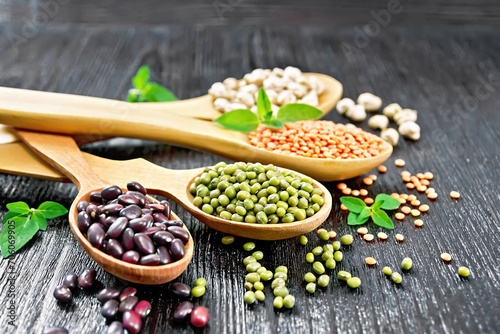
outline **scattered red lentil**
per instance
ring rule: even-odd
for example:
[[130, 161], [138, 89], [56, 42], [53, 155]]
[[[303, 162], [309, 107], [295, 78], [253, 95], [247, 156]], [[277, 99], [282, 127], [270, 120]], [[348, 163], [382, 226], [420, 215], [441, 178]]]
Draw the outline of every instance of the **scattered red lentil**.
[[406, 175], [402, 177], [402, 180], [405, 182], [410, 182], [411, 180], [410, 181], [410, 176], [406, 176]]
[[417, 198], [415, 195], [411, 194], [412, 195], [408, 195], [407, 200], [412, 201], [416, 200]]
[[422, 173], [417, 173], [416, 176], [419, 180], [420, 178], [420, 180], [425, 178], [424, 174]]
[[342, 193], [346, 195], [350, 195], [351, 194], [351, 190], [350, 188], [346, 188], [342, 190]]
[[431, 187], [430, 187], [424, 192], [427, 194], [435, 192], [435, 189]]
[[374, 239], [374, 235], [372, 234], [365, 234], [363, 237], [364, 240], [367, 241], [373, 241]]
[[357, 232], [360, 234], [364, 235], [368, 233], [368, 229], [365, 227], [362, 227], [358, 228]]
[[402, 208], [400, 209], [402, 213], [407, 215], [410, 214], [411, 210], [411, 208], [407, 206], [402, 206], [404, 207], [400, 207]]
[[371, 257], [366, 257], [365, 260], [366, 264], [371, 265], [375, 265], [377, 262], [375, 258]]
[[373, 180], [374, 181], [378, 180], [377, 179], [377, 176], [375, 174], [371, 174], [367, 177]]
[[409, 199], [409, 195], [407, 194], [400, 194], [399, 197], [406, 200]]
[[423, 221], [420, 219], [418, 219], [414, 221], [415, 226], [419, 227], [423, 226]]
[[371, 185], [373, 184], [373, 180], [371, 178], [367, 177], [363, 179], [363, 183], [366, 185]]
[[399, 220], [403, 220], [405, 217], [406, 216], [402, 213], [396, 213], [395, 216], [395, 218]]
[[378, 166], [378, 171], [381, 173], [385, 173], [387, 171], [387, 167], [385, 165], [382, 165]]
[[430, 192], [432, 193], [427, 194], [427, 197], [430, 199], [436, 199], [438, 196], [438, 194], [434, 192]]
[[414, 189], [415, 187], [416, 186], [412, 183], [407, 183], [406, 186], [408, 189]]
[[401, 241], [405, 240], [404, 239], [404, 236], [403, 235], [398, 233], [395, 237], [396, 237], [396, 240]]
[[416, 187], [417, 189], [417, 191], [421, 192], [425, 192], [427, 188], [428, 187], [424, 185], [421, 185]]
[[402, 177], [408, 177], [408, 179], [411, 175], [412, 174], [408, 171], [402, 171], [401, 174]]
[[337, 124], [330, 121], [299, 121], [301, 122], [286, 123], [282, 129], [272, 129], [261, 125], [255, 130], [249, 134], [249, 141], [251, 145], [271, 151], [287, 155], [316, 158], [339, 159], [354, 159], [367, 158], [379, 155], [382, 150], [382, 143], [378, 137], [362, 130], [359, 128], [352, 128], [348, 127], [343, 124]]
[[337, 235], [335, 231], [329, 231], [328, 234], [330, 239], [332, 239], [336, 238], [336, 234]]
[[429, 206], [426, 204], [422, 204], [424, 205], [419, 206], [419, 210], [422, 212], [427, 212], [429, 210]]
[[405, 166], [405, 161], [402, 159], [397, 159], [395, 160], [395, 164], [397, 167], [401, 167]]
[[392, 193], [390, 196], [396, 199], [399, 199], [400, 197], [400, 195], [396, 193]]
[[386, 240], [388, 237], [386, 233], [382, 232], [378, 232], [377, 236], [378, 236], [379, 239]]
[[399, 200], [401, 204], [405, 204], [406, 202], [407, 201], [403, 198], [399, 198]]
[[366, 197], [364, 200], [365, 203], [369, 205], [373, 204], [374, 203], [374, 199], [370, 197]]
[[368, 195], [368, 191], [365, 189], [360, 189], [359, 192], [361, 196], [366, 196]]
[[451, 198], [454, 199], [458, 199], [460, 197], [460, 193], [456, 191], [451, 191], [450, 194]]
[[341, 209], [341, 210], [345, 211], [349, 209], [343, 204], [342, 203], [340, 207]]
[[425, 172], [424, 175], [425, 179], [430, 180], [432, 180], [434, 176], [433, 177], [433, 173], [429, 172]]
[[448, 253], [441, 253], [441, 255], [440, 255], [442, 260], [447, 262], [451, 261], [452, 258], [450, 254]]
[[337, 185], [337, 189], [342, 190], [347, 188], [347, 187], [346, 183], [338, 183]]
[[425, 186], [429, 186], [430, 185], [430, 181], [426, 179], [422, 179], [421, 181], [420, 179], [420, 183]]
[[359, 190], [352, 190], [351, 193], [351, 195], [356, 197], [360, 195], [360, 194]]
[[415, 199], [411, 201], [411, 205], [414, 206], [418, 206], [422, 203], [417, 199]]

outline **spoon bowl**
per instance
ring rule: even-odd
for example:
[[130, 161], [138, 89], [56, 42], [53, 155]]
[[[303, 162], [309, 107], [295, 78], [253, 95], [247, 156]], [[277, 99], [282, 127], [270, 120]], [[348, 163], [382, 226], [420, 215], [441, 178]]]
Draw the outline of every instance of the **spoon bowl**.
[[[269, 224], [254, 224], [235, 222], [216, 217], [206, 213], [193, 204], [193, 197], [189, 191], [189, 187], [194, 180], [203, 173], [204, 168], [200, 168], [184, 170], [173, 170], [161, 167], [142, 159], [137, 159], [125, 161], [116, 161], [85, 154], [85, 159], [95, 173], [103, 179], [110, 180], [118, 184], [124, 184], [131, 181], [131, 175], [134, 180], [140, 183], [147, 189], [149, 194], [163, 196], [173, 200], [182, 206], [196, 218], [213, 229], [226, 233], [247, 238], [263, 240], [275, 240], [289, 238], [309, 232], [323, 223], [329, 216], [332, 206], [332, 198], [330, 192], [318, 181], [313, 180], [313, 187], [322, 189], [324, 202], [319, 211], [309, 218], [291, 223]], [[39, 150], [48, 141], [53, 141], [62, 138], [68, 144], [76, 145], [71, 137], [37, 133], [18, 130], [22, 138], [36, 153], [44, 155], [49, 153]], [[304, 175], [291, 170], [297, 176], [303, 177]], [[98, 185], [90, 188], [97, 189], [101, 189], [102, 185]], [[90, 193], [89, 189], [84, 194], [80, 190], [81, 196]], [[34, 142], [35, 139], [43, 142]], [[66, 174], [70, 179], [72, 175]]]
[[[77, 222], [77, 206], [80, 201], [85, 200], [90, 202], [90, 193], [103, 188], [112, 184], [97, 176], [86, 163], [77, 145], [71, 137], [46, 134], [19, 130], [18, 134], [23, 141], [48, 162], [66, 175], [77, 187], [79, 191], [69, 210], [69, 221], [71, 229], [80, 244], [94, 261], [111, 274], [128, 281], [143, 284], [154, 285], [166, 283], [176, 278], [186, 269], [193, 255], [194, 243], [188, 230], [184, 227], [189, 235], [189, 239], [185, 246], [185, 254], [183, 258], [170, 264], [155, 266], [148, 266], [132, 264], [119, 260], [94, 247], [80, 231]], [[155, 192], [161, 194], [161, 189]], [[174, 218], [179, 219], [175, 214]], [[157, 201], [150, 197], [152, 201]]]

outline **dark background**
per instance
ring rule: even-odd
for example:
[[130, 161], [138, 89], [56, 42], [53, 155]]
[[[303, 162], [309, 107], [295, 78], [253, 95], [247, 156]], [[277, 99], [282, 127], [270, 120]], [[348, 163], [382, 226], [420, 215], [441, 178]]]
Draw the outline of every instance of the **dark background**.
[[[365, 90], [381, 96], [385, 105], [392, 102], [418, 110], [422, 137], [417, 143], [402, 139], [387, 164], [389, 171], [368, 188], [372, 197], [379, 193], [407, 192], [392, 161], [404, 157], [411, 173], [433, 171], [435, 179], [431, 184], [440, 195], [424, 218], [424, 228], [415, 228], [410, 218], [397, 223], [387, 242], [365, 243], [359, 236], [346, 251], [344, 262], [333, 271], [348, 270], [363, 280], [362, 288], [352, 291], [332, 277], [330, 285], [310, 296], [304, 291], [303, 274], [311, 269], [304, 255], [320, 242], [311, 231], [307, 247], [299, 246], [297, 238], [275, 242], [256, 242], [265, 255], [263, 265], [270, 269], [286, 264], [290, 271], [288, 286], [298, 302], [293, 310], [274, 311], [270, 289], [266, 288], [266, 302], [251, 306], [244, 305], [243, 239], [228, 247], [219, 242], [223, 235], [204, 226], [175, 204], [174, 209], [191, 230], [196, 246], [193, 260], [179, 281], [191, 284], [201, 275], [209, 281], [206, 295], [196, 303], [209, 308], [211, 318], [207, 327], [198, 331], [187, 325], [173, 325], [169, 320], [176, 302], [168, 293], [168, 286], [141, 287], [140, 295], [153, 303], [154, 311], [146, 322], [144, 333], [184, 332], [239, 333], [249, 332], [282, 333], [496, 333], [500, 329], [499, 202], [499, 179], [500, 35], [500, 2], [494, 1], [399, 1], [398, 12], [386, 17], [383, 26], [374, 18], [387, 12], [389, 1], [186, 1], [8, 1], [0, 2], [0, 85], [5, 86], [89, 95], [125, 100], [132, 76], [142, 63], [151, 66], [154, 80], [170, 87], [181, 99], [204, 95], [212, 83], [230, 76], [240, 77], [255, 68], [297, 66], [304, 71], [324, 73], [337, 78], [344, 86], [344, 96], [355, 98]], [[95, 267], [102, 285], [122, 284], [96, 266], [74, 240], [65, 218], [60, 218], [13, 258], [18, 274], [16, 280], [16, 328], [7, 325], [6, 309], [8, 305], [6, 272], [7, 260], [0, 260], [0, 327], [2, 333], [40, 333], [45, 326], [60, 325], [75, 333], [105, 333], [105, 323], [93, 294], [98, 290], [79, 293], [70, 306], [57, 305], [51, 293], [65, 273]], [[109, 158], [124, 159], [142, 157], [168, 168], [191, 168], [215, 164], [220, 158], [210, 154], [153, 142], [114, 139], [82, 148], [86, 151]], [[0, 174], [0, 216], [6, 212], [6, 203], [22, 200], [34, 207], [49, 199], [69, 207], [76, 192], [75, 186]], [[339, 195], [334, 183], [326, 183], [334, 198], [333, 211], [322, 227], [356, 235], [355, 229], [346, 225], [346, 213], [339, 210]], [[404, 283], [396, 287], [380, 271], [385, 264], [397, 269], [403, 257], [412, 257], [415, 268], [403, 275]], [[469, 279], [458, 278], [457, 267], [467, 265], [472, 273]], [[368, 268], [362, 259], [373, 255], [380, 263], [374, 268]], [[454, 258], [450, 264], [443, 264], [438, 255], [447, 250]], [[325, 117], [336, 122], [349, 122], [334, 111]], [[448, 198], [450, 190], [458, 190], [463, 195], [457, 202]], [[401, 245], [394, 242], [394, 233], [403, 233], [406, 239]], [[360, 189], [361, 177], [348, 181], [349, 187]], [[381, 229], [370, 223], [366, 226], [374, 233]], [[366, 121], [359, 125], [367, 130]]]

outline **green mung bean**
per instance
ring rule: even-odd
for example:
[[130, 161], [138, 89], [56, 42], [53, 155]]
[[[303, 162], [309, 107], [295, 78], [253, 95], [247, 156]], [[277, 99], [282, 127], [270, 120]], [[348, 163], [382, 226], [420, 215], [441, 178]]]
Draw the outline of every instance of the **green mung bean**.
[[221, 240], [222, 244], [227, 245], [231, 244], [235, 241], [235, 237], [230, 235], [226, 235], [228, 236], [224, 236]]
[[387, 266], [383, 268], [382, 271], [385, 275], [391, 275], [392, 273], [392, 269], [389, 267]]
[[332, 244], [333, 249], [336, 251], [338, 251], [341, 247], [341, 242], [339, 241], [334, 241]]
[[325, 244], [323, 247], [324, 252], [330, 251], [328, 252], [334, 253], [334, 249], [332, 245], [330, 244]]
[[312, 294], [315, 292], [316, 288], [316, 284], [312, 282], [306, 285], [306, 291]]
[[273, 272], [268, 270], [260, 274], [260, 278], [264, 281], [268, 281], [272, 279], [273, 277]]
[[254, 290], [253, 289], [253, 285], [252, 283], [247, 281], [247, 282], [244, 283], [244, 286], [245, 290], [250, 291]]
[[340, 280], [347, 281], [350, 277], [351, 279], [351, 274], [349, 272], [345, 271], [339, 271], [338, 274], [338, 279]]
[[357, 277], [352, 277], [348, 279], [347, 280], [347, 285], [351, 288], [358, 288], [361, 284], [361, 280]]
[[335, 269], [336, 265], [336, 263], [335, 259], [332, 258], [328, 259], [325, 263], [325, 267], [328, 269]]
[[282, 272], [286, 274], [288, 273], [288, 270], [286, 266], [278, 266], [275, 270], [275, 272]]
[[321, 275], [318, 279], [317, 285], [321, 287], [325, 287], [329, 284], [330, 278], [328, 275]]
[[276, 308], [281, 309], [283, 306], [283, 298], [284, 297], [278, 296], [274, 298], [273, 302], [273, 306]]
[[320, 275], [324, 273], [325, 272], [325, 268], [323, 264], [321, 262], [317, 261], [313, 263], [313, 269], [316, 274], [320, 274]]
[[315, 248], [312, 251], [313, 254], [317, 256], [321, 255], [323, 252], [323, 247], [319, 246]]
[[251, 251], [255, 249], [255, 243], [251, 242], [248, 242], [243, 245], [243, 249], [246, 251]]
[[284, 286], [280, 286], [273, 289], [273, 293], [275, 296], [279, 296], [284, 297], [288, 295], [289, 294], [289, 290]]
[[305, 246], [307, 244], [308, 240], [306, 236], [305, 235], [301, 235], [299, 240], [300, 244]]
[[325, 230], [321, 231], [318, 235], [318, 237], [322, 240], [326, 241], [329, 240], [329, 235], [327, 231]]
[[195, 286], [206, 286], [207, 282], [205, 278], [201, 277], [194, 281]]
[[263, 259], [263, 255], [264, 256], [262, 252], [260, 251], [254, 251], [256, 252], [252, 253], [252, 255], [256, 260], [260, 260]]
[[316, 277], [313, 273], [309, 272], [304, 275], [304, 280], [309, 283], [314, 282], [316, 282]]
[[309, 264], [310, 263], [314, 262], [315, 258], [314, 259], [314, 254], [312, 253], [307, 253], [306, 256], [306, 260]]
[[258, 262], [254, 262], [252, 263], [251, 263], [246, 266], [246, 270], [249, 272], [256, 272], [261, 266], [262, 265]]
[[341, 251], [337, 251], [333, 254], [334, 256], [334, 258], [336, 262], [341, 262], [343, 259], [343, 253]]
[[243, 259], [243, 264], [246, 266], [251, 263], [253, 263], [257, 261], [258, 260], [254, 258], [256, 257], [250, 256], [248, 256]]
[[258, 290], [254, 292], [256, 299], [259, 301], [264, 301], [265, 299], [265, 295], [263, 291], [259, 290]]
[[203, 286], [199, 285], [192, 288], [191, 293], [193, 297], [198, 298], [204, 295], [206, 291], [206, 290], [205, 286]]
[[287, 308], [292, 308], [295, 304], [295, 297], [292, 295], [288, 295], [284, 297], [283, 302], [283, 306], [285, 306]]
[[287, 279], [287, 274], [286, 274], [282, 272], [275, 272], [273, 277], [276, 279], [277, 278], [281, 278], [286, 281]]
[[252, 291], [247, 291], [244, 295], [244, 299], [245, 303], [250, 304], [254, 303], [256, 299], [255, 293]]
[[391, 275], [391, 278], [393, 282], [398, 284], [402, 282], [402, 277], [399, 273], [395, 272], [394, 271]]
[[253, 286], [255, 290], [263, 290], [264, 288], [264, 286], [262, 282], [255, 282]]
[[328, 261], [326, 260], [330, 259], [334, 258], [334, 254], [330, 251], [327, 251], [323, 252], [323, 253], [321, 257], [323, 261]]
[[286, 283], [285, 282], [282, 278], [278, 278], [272, 281], [274, 282], [271, 283], [271, 287], [273, 290], [277, 288], [277, 287], [281, 287], [285, 286]]
[[410, 258], [405, 258], [404, 260], [403, 258], [401, 265], [402, 269], [407, 270], [411, 269], [412, 267], [412, 259]]
[[470, 271], [467, 267], [463, 267], [463, 266], [458, 269], [458, 274], [462, 277], [468, 277], [470, 275]]
[[352, 235], [348, 234], [347, 234], [343, 236], [342, 235], [340, 242], [344, 245], [348, 245], [352, 244], [353, 240], [354, 240]]

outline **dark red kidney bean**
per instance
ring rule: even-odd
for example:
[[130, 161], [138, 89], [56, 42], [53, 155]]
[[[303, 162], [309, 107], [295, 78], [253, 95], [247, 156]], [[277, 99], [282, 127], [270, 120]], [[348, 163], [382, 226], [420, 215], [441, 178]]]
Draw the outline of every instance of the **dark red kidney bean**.
[[106, 253], [107, 253], [107, 245], [108, 241], [106, 240], [104, 240], [102, 245], [100, 249], [102, 251]]
[[112, 186], [105, 187], [105, 188], [101, 190], [101, 196], [104, 200], [109, 201], [116, 199], [116, 198], [122, 194], [122, 192], [121, 188], [115, 185], [110, 185]]
[[88, 205], [86, 211], [89, 216], [92, 220], [96, 219], [96, 217], [99, 217], [99, 211], [98, 206], [95, 206], [97, 205], [91, 203], [91, 204]]
[[159, 246], [157, 249], [157, 253], [160, 257], [160, 264], [165, 265], [173, 262], [172, 258], [168, 250], [165, 246]]
[[151, 254], [155, 252], [155, 247], [150, 237], [143, 233], [138, 233], [134, 235], [134, 243], [141, 252], [145, 254]]
[[[104, 214], [101, 214], [100, 213], [98, 222], [105, 227], [106, 230], [112, 223], [112, 222], [107, 220], [108, 217]], [[114, 216], [109, 216], [112, 217], [116, 217]]]
[[153, 216], [155, 222], [163, 222], [168, 221], [168, 218], [162, 213], [154, 213]]
[[119, 312], [123, 312], [133, 310], [134, 308], [137, 304], [139, 300], [138, 299], [136, 296], [130, 296], [121, 301], [119, 307]]
[[42, 332], [42, 334], [68, 334], [69, 332], [65, 328], [59, 327], [46, 327]]
[[177, 238], [181, 239], [184, 244], [185, 244], [188, 242], [189, 238], [189, 234], [184, 228], [177, 226], [169, 226], [168, 228], [167, 226], [167, 231], [171, 233]]
[[151, 305], [148, 301], [144, 300], [140, 300], [134, 308], [134, 311], [142, 317], [140, 318], [145, 318], [151, 311], [152, 306]]
[[66, 286], [70, 289], [72, 290], [78, 287], [78, 281], [77, 283], [78, 277], [75, 273], [69, 273], [67, 274], [66, 274], [63, 280], [62, 284]]
[[140, 259], [140, 255], [137, 251], [133, 250], [128, 250], [128, 251], [124, 253], [121, 259], [122, 261], [133, 264], [137, 264], [138, 263]]
[[124, 194], [118, 197], [118, 203], [124, 205], [124, 206], [131, 205], [138, 205], [140, 201], [135, 197], [132, 195], [126, 194]]
[[148, 209], [142, 208], [144, 209], [141, 209], [143, 217], [145, 215], [151, 215], [152, 213], [153, 212], [149, 209]]
[[171, 243], [175, 238], [174, 235], [167, 231], [158, 231], [152, 237], [154, 242], [158, 245], [167, 245]]
[[142, 321], [140, 316], [134, 311], [133, 310], [131, 311], [127, 311], [123, 313], [123, 327], [133, 334], [138, 333], [141, 329], [142, 325]]
[[154, 225], [152, 226], [161, 227], [159, 228], [163, 231], [166, 231], [167, 227], [164, 223], [156, 222], [152, 224]]
[[77, 216], [77, 225], [79, 229], [82, 233], [86, 233], [91, 224], [91, 220], [87, 212], [83, 211], [81, 212], [79, 212]]
[[149, 209], [154, 213], [159, 212], [163, 213], [164, 209], [165, 211], [165, 206], [161, 204], [153, 203], [146, 205], [146, 208]]
[[112, 225], [119, 217], [117, 216], [106, 216], [106, 220], [103, 225], [108, 227]]
[[195, 327], [203, 327], [207, 324], [209, 317], [208, 311], [205, 307], [201, 306], [198, 306], [191, 310], [190, 320], [191, 324]]
[[129, 226], [136, 232], [141, 232], [147, 229], [149, 225], [149, 222], [142, 217], [143, 218], [138, 218], [130, 220], [129, 222]]
[[159, 264], [160, 264], [161, 260], [160, 256], [157, 254], [150, 254], [142, 257], [141, 258], [139, 262], [140, 265], [151, 266], [155, 266]]
[[119, 304], [120, 304], [117, 300], [113, 299], [110, 299], [103, 304], [101, 308], [101, 313], [105, 318], [110, 319], [114, 318], [118, 314], [119, 308]]
[[107, 329], [106, 334], [123, 334], [123, 324], [119, 321], [113, 321]]
[[119, 301], [123, 301], [125, 299], [130, 296], [135, 296], [137, 292], [137, 289], [133, 287], [128, 287], [124, 289], [119, 296]]
[[103, 243], [105, 236], [105, 232], [101, 225], [97, 223], [93, 223], [89, 228], [87, 232], [87, 237], [89, 241], [94, 247], [99, 248], [103, 245]]
[[130, 220], [138, 218], [142, 216], [142, 212], [140, 207], [136, 205], [129, 205], [121, 210], [119, 214], [119, 215], [123, 217], [127, 217]]
[[89, 202], [85, 201], [80, 201], [77, 205], [77, 211], [79, 212], [86, 211], [87, 208], [89, 204]]
[[104, 303], [108, 301], [108, 300], [117, 299], [119, 296], [122, 290], [118, 288], [114, 287], [109, 287], [102, 290], [97, 294], [97, 298], [100, 303]]
[[143, 215], [142, 218], [143, 219], [150, 223], [153, 223], [154, 222], [154, 218], [152, 214], [145, 214], [147, 215]]
[[135, 234], [134, 230], [132, 228], [128, 227], [123, 232], [121, 238], [122, 244], [126, 250], [132, 250], [134, 246], [134, 242], [133, 238]]
[[78, 278], [78, 283], [80, 287], [84, 288], [88, 288], [94, 285], [96, 273], [95, 269], [86, 269]]
[[165, 206], [165, 210], [164, 215], [169, 219], [171, 219], [171, 206], [170, 202], [169, 202], [165, 200], [161, 201], [161, 204]]
[[187, 298], [190, 296], [191, 292], [191, 288], [186, 284], [176, 282], [178, 283], [172, 283], [170, 286], [170, 290], [175, 296], [183, 298]]
[[175, 226], [182, 227], [184, 225], [182, 221], [180, 220], [170, 220], [164, 223], [167, 227], [171, 226]]
[[120, 212], [124, 207], [120, 204], [107, 204], [109, 205], [105, 205], [102, 209], [102, 213], [104, 213], [107, 215], [118, 215]]
[[71, 300], [72, 298], [72, 293], [70, 289], [67, 286], [63, 285], [59, 285], [54, 289], [53, 296], [59, 301], [63, 302], [67, 302]]
[[171, 255], [177, 260], [181, 259], [184, 257], [185, 253], [184, 244], [181, 239], [177, 239], [176, 237], [169, 245], [169, 250]]
[[173, 315], [173, 320], [176, 322], [182, 322], [186, 320], [191, 313], [193, 308], [194, 307], [192, 303], [188, 301], [185, 301], [176, 306]]
[[119, 237], [123, 231], [127, 228], [128, 224], [128, 219], [125, 217], [118, 217], [113, 224], [109, 226], [109, 228], [106, 233], [106, 237], [109, 238], [115, 239]]
[[99, 191], [94, 191], [90, 193], [90, 201], [93, 202], [98, 203], [102, 203], [102, 199], [101, 192]]
[[147, 193], [146, 189], [139, 183], [135, 181], [130, 181], [132, 182], [127, 183], [127, 189], [130, 191], [134, 191], [142, 193], [144, 195], [148, 194]]
[[135, 197], [139, 200], [139, 204], [138, 205], [142, 208], [146, 205], [146, 201], [147, 197], [143, 194], [139, 192], [135, 191], [129, 191], [125, 194], [131, 195]]
[[154, 226], [150, 227], [144, 231], [142, 232], [147, 235], [151, 238], [156, 232], [161, 231], [161, 228], [159, 227]]
[[106, 252], [110, 255], [118, 259], [121, 259], [123, 254], [124, 254], [124, 249], [122, 245], [118, 240], [114, 239], [109, 239], [106, 248]]
[[118, 199], [114, 199], [110, 201], [108, 201], [107, 200], [106, 205], [111, 204], [119, 204], [119, 200]]

